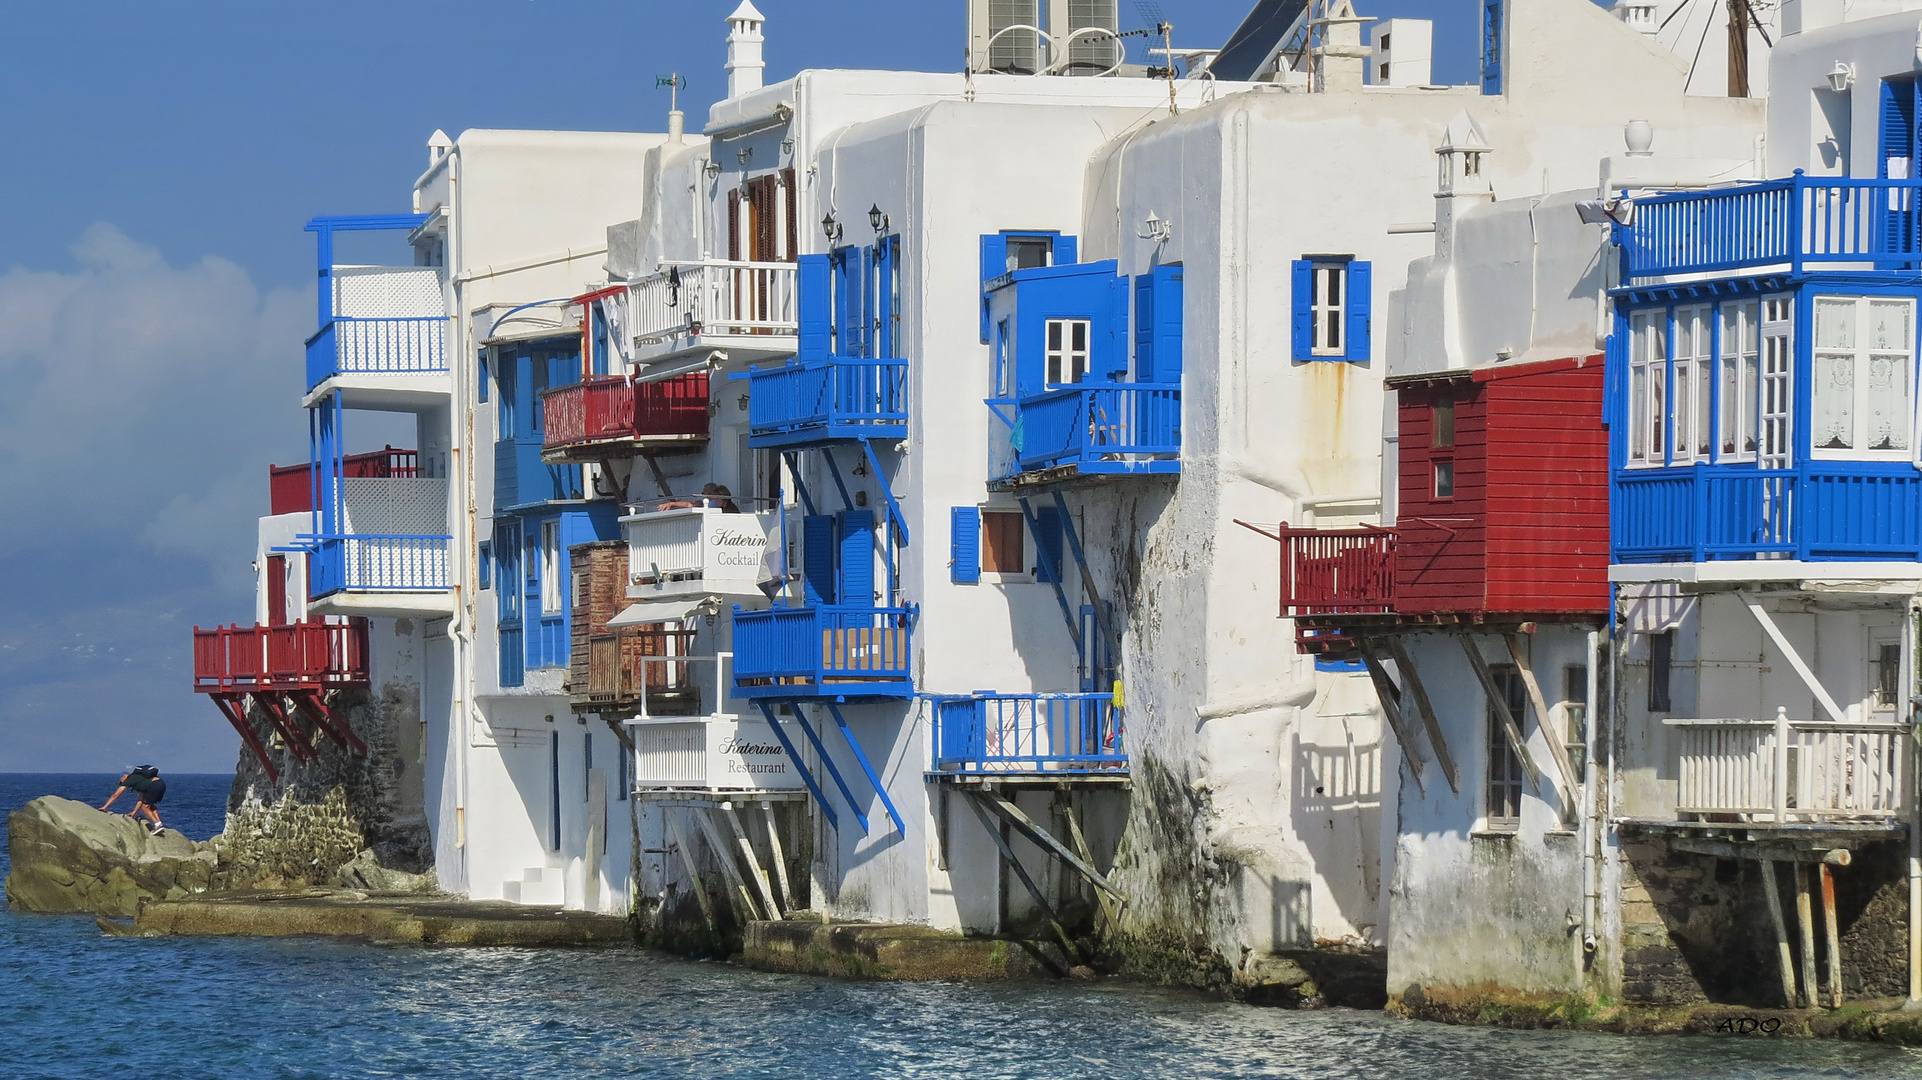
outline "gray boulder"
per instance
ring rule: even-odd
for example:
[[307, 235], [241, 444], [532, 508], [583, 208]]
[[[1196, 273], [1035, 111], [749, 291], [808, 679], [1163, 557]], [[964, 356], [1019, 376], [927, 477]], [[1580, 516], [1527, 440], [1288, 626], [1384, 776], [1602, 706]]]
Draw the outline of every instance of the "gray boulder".
[[173, 899], [207, 891], [213, 886], [217, 859], [207, 844], [194, 842], [173, 829], [151, 836], [145, 827], [123, 815], [103, 812], [86, 803], [47, 795], [32, 801], [8, 816], [8, 846], [12, 869], [5, 882], [6, 899], [14, 909], [41, 912], [87, 912], [108, 916], [133, 916], [141, 898]]
[[344, 887], [372, 892], [415, 893], [432, 893], [437, 891], [437, 878], [431, 867], [425, 874], [415, 874], [381, 867], [372, 849], [363, 849], [351, 860], [342, 866], [338, 872], [339, 883]]

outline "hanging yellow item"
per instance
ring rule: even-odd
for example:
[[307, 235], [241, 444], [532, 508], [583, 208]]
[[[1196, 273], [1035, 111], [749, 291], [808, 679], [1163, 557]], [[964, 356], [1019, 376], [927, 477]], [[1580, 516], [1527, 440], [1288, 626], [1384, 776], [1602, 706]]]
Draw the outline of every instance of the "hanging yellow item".
[[1122, 709], [1125, 704], [1125, 699], [1122, 682], [1118, 679], [1113, 682], [1112, 699], [1112, 704], [1115, 709]]

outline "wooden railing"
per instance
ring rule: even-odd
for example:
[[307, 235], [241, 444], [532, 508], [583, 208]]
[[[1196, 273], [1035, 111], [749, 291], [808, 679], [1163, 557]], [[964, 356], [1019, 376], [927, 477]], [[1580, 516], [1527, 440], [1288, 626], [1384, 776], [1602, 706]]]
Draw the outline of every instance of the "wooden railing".
[[1280, 540], [1281, 616], [1388, 612], [1393, 610], [1395, 530], [1374, 525], [1345, 530], [1291, 529], [1284, 523], [1273, 535]]
[[544, 416], [543, 448], [551, 450], [580, 444], [668, 437], [705, 436], [708, 432], [708, 374], [701, 370], [651, 382], [630, 382], [622, 376], [596, 376], [575, 384], [550, 389], [541, 393]]
[[[270, 466], [270, 513], [274, 515], [312, 511], [315, 506], [315, 481], [311, 464], [287, 466]], [[340, 461], [339, 475], [343, 478], [369, 478], [414, 477], [419, 475], [418, 452], [386, 446], [383, 450], [344, 456]]]
[[737, 608], [734, 613], [735, 673], [738, 696], [769, 696], [803, 687], [833, 688], [834, 684], [891, 684], [886, 696], [912, 696], [912, 611], [907, 608], [875, 608], [816, 605], [749, 612]]
[[315, 619], [279, 626], [227, 626], [193, 630], [194, 690], [205, 693], [321, 688], [367, 684], [367, 621], [356, 617], [340, 623]]
[[1806, 177], [1798, 170], [1791, 178], [1635, 198], [1633, 224], [1616, 229], [1624, 254], [1624, 274], [1630, 280], [1688, 273], [1727, 271], [1778, 266], [1800, 275], [1806, 264], [1853, 264], [1884, 268], [1911, 266], [1922, 260], [1922, 180]]
[[669, 264], [667, 268], [633, 283], [630, 290], [634, 337], [643, 344], [665, 341], [678, 335], [796, 334], [797, 324], [794, 263], [710, 260]]
[[1126, 774], [1128, 764], [1121, 713], [1111, 693], [1027, 693], [999, 694], [986, 693], [933, 696], [934, 768], [941, 771], [989, 774], [1039, 772]]
[[1911, 739], [1909, 725], [1892, 722], [1791, 721], [1780, 708], [1774, 720], [1728, 719], [1668, 719], [1663, 722], [1682, 733], [1677, 812], [1694, 816], [1736, 815], [1776, 823], [1849, 819], [1892, 819], [1906, 812]]
[[596, 704], [625, 705], [647, 700], [659, 707], [673, 703], [676, 712], [683, 711], [690, 703], [697, 707], [699, 695], [689, 656], [695, 642], [696, 630], [632, 629], [591, 636], [588, 641], [588, 664], [585, 700]]

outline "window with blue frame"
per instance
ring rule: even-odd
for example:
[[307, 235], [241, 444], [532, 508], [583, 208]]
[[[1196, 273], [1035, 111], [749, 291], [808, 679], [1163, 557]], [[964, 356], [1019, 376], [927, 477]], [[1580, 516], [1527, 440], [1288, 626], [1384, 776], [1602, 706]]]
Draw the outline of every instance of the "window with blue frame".
[[516, 519], [496, 522], [493, 549], [496, 557], [497, 629], [499, 684], [503, 687], [520, 687], [524, 681], [525, 655], [523, 643], [520, 522]]
[[1909, 460], [1912, 445], [1915, 300], [1906, 297], [1827, 295], [1812, 295], [1812, 378], [1810, 420], [1812, 454], [1818, 458], [1828, 457]]
[[1292, 353], [1296, 361], [1337, 361], [1366, 362], [1371, 354], [1372, 264], [1346, 255], [1315, 255], [1296, 260], [1292, 265]]
[[1793, 357], [1793, 298], [1785, 294], [1671, 305], [1633, 310], [1627, 318], [1627, 464], [1631, 467], [1657, 467], [1698, 462], [1755, 462], [1767, 469], [1787, 468], [1792, 461]]

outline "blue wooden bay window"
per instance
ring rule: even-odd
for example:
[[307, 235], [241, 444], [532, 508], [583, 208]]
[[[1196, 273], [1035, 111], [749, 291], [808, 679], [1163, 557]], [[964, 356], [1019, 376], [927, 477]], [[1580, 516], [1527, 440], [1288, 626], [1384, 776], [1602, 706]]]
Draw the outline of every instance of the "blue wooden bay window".
[[1291, 340], [1293, 360], [1302, 361], [1337, 361], [1366, 362], [1371, 356], [1372, 264], [1346, 255], [1312, 255], [1291, 263]]
[[1616, 561], [1700, 560], [1771, 555], [1811, 560], [1913, 558], [1922, 555], [1922, 471], [1917, 468], [1914, 411], [1918, 332], [1916, 291], [1853, 278], [1816, 276], [1790, 285], [1777, 278], [1626, 291], [1610, 346], [1609, 416], [1614, 464], [1612, 534]]
[[570, 385], [580, 380], [579, 339], [545, 339], [496, 347], [494, 360], [499, 384], [497, 388], [494, 502], [496, 512], [551, 501], [583, 498], [583, 471], [579, 464], [547, 464], [541, 459], [545, 434], [541, 393], [549, 388]]
[[570, 551], [576, 545], [619, 538], [618, 509], [613, 503], [596, 503], [585, 509], [542, 515], [514, 516], [496, 520], [493, 544], [496, 566], [501, 686], [522, 686], [525, 669], [563, 667], [570, 663], [572, 607], [574, 592]]

